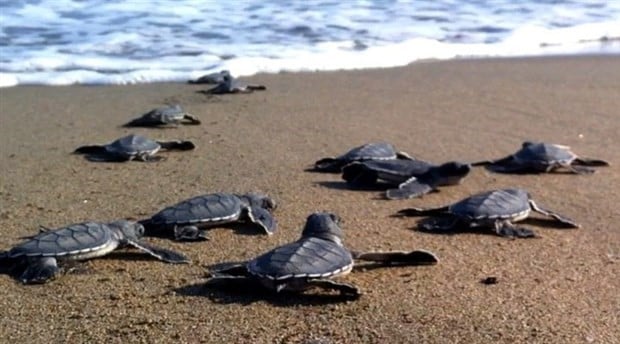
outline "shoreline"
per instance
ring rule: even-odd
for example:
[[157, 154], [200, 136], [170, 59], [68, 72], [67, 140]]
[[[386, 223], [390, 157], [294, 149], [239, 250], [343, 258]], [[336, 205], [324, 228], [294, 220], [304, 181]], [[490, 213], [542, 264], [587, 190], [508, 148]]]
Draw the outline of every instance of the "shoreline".
[[[41, 226], [56, 227], [89, 219], [105, 221], [121, 218], [142, 218], [186, 198], [209, 192], [265, 192], [276, 199], [279, 230], [272, 238], [224, 227], [209, 231], [210, 241], [190, 244], [149, 237], [147, 242], [186, 253], [194, 263], [179, 267], [120, 253], [81, 264], [87, 272], [69, 273], [44, 286], [22, 286], [8, 276], [0, 275], [0, 297], [6, 316], [0, 323], [0, 335], [9, 342], [56, 342], [303, 343], [452, 342], [611, 343], [620, 333], [613, 324], [618, 322], [620, 271], [619, 195], [613, 186], [620, 185], [620, 150], [614, 149], [620, 129], [620, 56], [600, 56], [474, 59], [414, 63], [404, 67], [350, 71], [259, 74], [241, 80], [268, 85], [266, 91], [245, 95], [207, 96], [195, 92], [208, 86], [177, 83], [62, 87], [24, 86], [0, 88], [0, 222], [5, 250]], [[437, 266], [366, 270], [341, 278], [365, 291], [358, 301], [341, 303], [315, 296], [281, 297], [216, 292], [204, 289], [205, 267], [219, 262], [244, 260], [297, 238], [307, 214], [325, 209], [336, 213], [344, 219], [345, 246], [358, 250], [429, 249], [441, 258]], [[414, 200], [386, 201], [377, 192], [345, 190], [339, 175], [303, 172], [317, 159], [339, 154], [356, 145], [383, 139], [416, 157], [437, 162], [460, 159], [468, 161], [502, 157], [515, 151], [525, 139], [570, 145], [578, 155], [608, 160], [613, 165], [590, 176], [556, 175], [498, 175], [476, 168], [463, 183]], [[528, 223], [542, 238], [534, 240], [509, 240], [486, 234], [435, 235], [412, 230], [416, 219], [391, 217], [397, 210], [410, 206], [434, 206], [449, 203], [477, 192], [509, 186], [526, 188], [538, 203], [577, 220], [583, 228], [569, 231]], [[69, 153], [79, 145], [108, 142], [131, 132], [158, 139], [190, 139], [198, 145], [195, 151], [165, 154], [167, 159], [158, 163], [94, 164]], [[177, 101], [202, 121], [202, 125], [164, 129], [125, 129], [118, 126], [156, 106]], [[497, 285], [482, 285], [480, 279], [497, 276]]]

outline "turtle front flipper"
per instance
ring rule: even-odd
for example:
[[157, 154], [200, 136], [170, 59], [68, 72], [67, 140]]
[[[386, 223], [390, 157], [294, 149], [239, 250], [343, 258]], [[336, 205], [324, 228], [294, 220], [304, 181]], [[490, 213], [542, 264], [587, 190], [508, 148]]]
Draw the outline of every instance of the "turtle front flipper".
[[58, 274], [59, 270], [56, 259], [53, 257], [28, 257], [27, 260], [28, 260], [26, 269], [19, 278], [20, 281], [25, 284], [41, 284], [46, 282], [54, 278]]
[[158, 247], [142, 242], [132, 240], [128, 240], [127, 243], [132, 246], [145, 252], [158, 259], [168, 263], [179, 264], [185, 263], [189, 263], [190, 261], [187, 257], [180, 253], [170, 250]]
[[276, 231], [277, 227], [277, 223], [274, 217], [271, 212], [264, 208], [260, 207], [251, 207], [247, 209], [247, 217], [251, 222], [256, 224], [262, 228], [268, 235], [272, 235]]
[[314, 171], [320, 172], [337, 173], [341, 171], [342, 166], [342, 162], [340, 160], [333, 158], [331, 158], [327, 157], [329, 158], [324, 158], [316, 161], [314, 165]]
[[539, 213], [553, 218], [559, 222], [567, 225], [573, 228], [580, 228], [581, 226], [573, 220], [557, 213], [547, 209], [541, 207], [532, 200], [529, 200], [530, 205], [533, 210]]
[[434, 187], [427, 183], [422, 181], [415, 177], [411, 177], [406, 181], [400, 184], [398, 188], [390, 189], [386, 190], [386, 198], [393, 200], [407, 199], [419, 197], [430, 192], [434, 190]]
[[190, 141], [177, 140], [175, 141], [157, 141], [157, 142], [161, 147], [162, 149], [171, 150], [192, 150], [196, 147], [194, 143]]
[[439, 261], [436, 255], [429, 251], [425, 250], [414, 250], [409, 252], [401, 251], [375, 252], [361, 252], [351, 251], [353, 258], [357, 260], [371, 261], [388, 265], [430, 265], [435, 264]]
[[347, 283], [337, 282], [333, 280], [325, 279], [315, 279], [307, 281], [307, 285], [321, 288], [327, 290], [332, 290], [340, 292], [341, 295], [345, 296], [349, 296], [355, 298], [360, 298], [361, 294], [360, 290], [356, 286]]
[[173, 232], [175, 241], [194, 241], [209, 240], [205, 230], [204, 229], [200, 229], [196, 226], [175, 226]]
[[536, 237], [535, 233], [531, 230], [526, 228], [517, 226], [509, 221], [496, 221], [495, 224], [495, 232], [499, 235], [508, 238], [531, 238]]

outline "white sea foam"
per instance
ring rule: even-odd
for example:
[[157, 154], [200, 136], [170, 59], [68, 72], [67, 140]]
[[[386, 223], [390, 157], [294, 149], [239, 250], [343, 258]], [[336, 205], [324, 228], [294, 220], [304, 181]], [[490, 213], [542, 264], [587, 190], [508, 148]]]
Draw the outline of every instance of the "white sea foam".
[[403, 0], [389, 3], [382, 1], [314, 2], [285, 5], [278, 1], [195, 2], [190, 0], [154, 1], [149, 5], [141, 1], [114, 2], [65, 0], [44, 0], [35, 6], [18, 2], [0, 2], [0, 87], [20, 84], [121, 84], [166, 81], [184, 81], [208, 72], [230, 69], [238, 77], [263, 72], [332, 70], [401, 66], [422, 59], [447, 59], [463, 57], [488, 57], [591, 53], [620, 54], [620, 2], [585, 0], [558, 5], [527, 1], [522, 2], [498, 1], [493, 6], [449, 0], [426, 3]]

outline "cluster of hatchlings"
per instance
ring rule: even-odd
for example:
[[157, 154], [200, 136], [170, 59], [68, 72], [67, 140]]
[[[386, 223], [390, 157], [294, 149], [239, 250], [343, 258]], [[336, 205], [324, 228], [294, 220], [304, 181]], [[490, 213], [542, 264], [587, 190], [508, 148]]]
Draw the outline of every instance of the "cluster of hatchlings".
[[[269, 235], [276, 231], [277, 224], [273, 214], [277, 204], [270, 197], [260, 194], [213, 193], [194, 197], [163, 209], [149, 218], [135, 222], [122, 220], [111, 222], [83, 222], [56, 229], [41, 228], [40, 232], [7, 251], [0, 252], [0, 265], [23, 284], [44, 283], [57, 275], [61, 268], [58, 263], [70, 260], [82, 260], [104, 256], [117, 248], [131, 246], [167, 263], [190, 263], [189, 259], [180, 253], [149, 244], [140, 239], [144, 236], [162, 236], [184, 241], [207, 240], [206, 229], [230, 223], [242, 222], [251, 223]], [[434, 164], [397, 151], [390, 143], [378, 142], [355, 147], [339, 157], [318, 159], [310, 171], [339, 173], [351, 188], [384, 188], [386, 199], [405, 199], [419, 197], [442, 186], [459, 184], [468, 174], [473, 166], [485, 166], [492, 171], [502, 173], [542, 173], [562, 169], [579, 174], [593, 173], [593, 166], [609, 166], [604, 160], [580, 158], [566, 146], [546, 143], [525, 142], [517, 152], [502, 159], [468, 163], [454, 161], [441, 164]], [[209, 272], [209, 285], [216, 286], [239, 280], [249, 283], [257, 283], [272, 291], [301, 291], [314, 287], [337, 291], [343, 296], [357, 297], [361, 294], [357, 286], [333, 280], [352, 271], [355, 261], [382, 266], [425, 265], [437, 263], [438, 259], [432, 252], [424, 250], [378, 252], [359, 252], [347, 249], [343, 243], [343, 234], [338, 215], [327, 212], [309, 214], [299, 240], [278, 247], [246, 262], [216, 264]], [[520, 238], [535, 237], [534, 231], [514, 224], [528, 217], [534, 211], [550, 217], [562, 225], [578, 228], [577, 222], [537, 204], [525, 189], [509, 188], [478, 193], [450, 205], [432, 208], [410, 208], [399, 211], [398, 216], [432, 216], [419, 223], [420, 230], [443, 231], [462, 229], [488, 229], [503, 237]], [[82, 146], [75, 151], [94, 161], [161, 160], [154, 155], [161, 149], [187, 150], [196, 147], [190, 141], [154, 141], [138, 135], [129, 135], [106, 145]], [[153, 110], [129, 122], [125, 126], [151, 126], [189, 124], [201, 124], [197, 118], [187, 113], [177, 104]], [[209, 83], [217, 85], [207, 93], [245, 93], [266, 88], [260, 85], [241, 85], [225, 71], [200, 77], [190, 83]]]

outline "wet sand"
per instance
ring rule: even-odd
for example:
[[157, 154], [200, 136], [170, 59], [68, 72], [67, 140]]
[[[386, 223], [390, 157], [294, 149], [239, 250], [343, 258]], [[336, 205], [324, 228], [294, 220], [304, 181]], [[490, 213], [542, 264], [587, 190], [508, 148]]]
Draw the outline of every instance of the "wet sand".
[[[35, 233], [39, 225], [54, 227], [86, 220], [140, 219], [184, 198], [217, 191], [235, 192], [262, 191], [277, 199], [279, 232], [271, 237], [256, 235], [251, 226], [211, 229], [209, 242], [181, 243], [150, 237], [147, 242], [184, 252], [194, 261], [189, 265], [168, 265], [127, 250], [79, 265], [79, 269], [45, 285], [23, 286], [5, 274], [0, 276], [0, 343], [59, 343], [469, 343], [612, 343], [620, 337], [620, 211], [619, 135], [620, 131], [620, 57], [588, 57], [481, 60], [419, 63], [400, 68], [361, 71], [259, 75], [245, 81], [266, 84], [269, 90], [247, 95], [206, 96], [197, 92], [204, 85], [162, 84], [103, 87], [20, 87], [0, 89], [0, 222], [3, 250], [18, 242], [20, 237]], [[276, 295], [239, 290], [225, 291], [204, 288], [205, 266], [220, 262], [243, 260], [297, 238], [308, 213], [328, 209], [344, 218], [345, 245], [356, 250], [429, 249], [441, 258], [439, 265], [358, 271], [342, 279], [363, 289], [364, 295], [357, 301], [340, 302], [340, 298], [314, 291], [302, 296]], [[347, 190], [338, 175], [303, 172], [316, 160], [377, 139], [387, 140], [413, 156], [437, 162], [456, 159], [468, 161], [502, 157], [516, 150], [524, 140], [539, 140], [570, 145], [580, 155], [609, 160], [613, 165], [592, 175], [498, 175], [477, 167], [464, 183], [414, 200], [386, 201], [379, 192]], [[529, 240], [509, 240], [485, 233], [432, 234], [415, 231], [416, 219], [390, 216], [407, 206], [433, 206], [451, 202], [480, 191], [511, 186], [527, 188], [538, 202], [583, 224], [581, 229], [560, 229], [537, 222], [527, 224], [542, 238]], [[158, 139], [187, 139], [196, 142], [196, 151], [162, 153], [168, 159], [155, 163], [94, 164], [69, 153], [79, 145], [107, 142], [132, 132]], [[203, 121], [203, 125], [163, 129], [126, 129], [118, 126], [150, 108], [176, 101]], [[496, 276], [498, 284], [484, 285], [479, 280]]]

